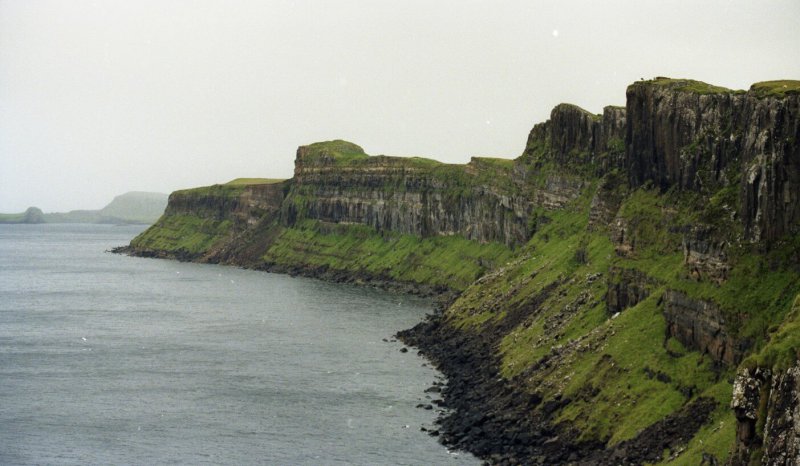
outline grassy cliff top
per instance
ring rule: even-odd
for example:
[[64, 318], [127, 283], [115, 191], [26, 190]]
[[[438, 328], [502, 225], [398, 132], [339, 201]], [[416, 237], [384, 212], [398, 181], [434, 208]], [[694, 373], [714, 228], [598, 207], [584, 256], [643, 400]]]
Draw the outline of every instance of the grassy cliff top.
[[599, 121], [603, 116], [599, 114], [595, 114], [577, 105], [569, 103], [561, 103], [556, 105], [551, 112], [551, 120], [555, 113], [567, 111], [573, 111], [584, 114], [589, 118]]
[[279, 183], [285, 181], [285, 179], [265, 178], [237, 178], [224, 184], [230, 186], [244, 186], [251, 185], [272, 184]]
[[773, 97], [782, 98], [788, 95], [800, 95], [800, 80], [774, 80], [755, 83], [750, 88], [750, 92], [754, 93], [757, 97]]
[[230, 197], [236, 197], [240, 195], [248, 185], [244, 184], [214, 184], [214, 185], [191, 188], [174, 191], [170, 196], [170, 200], [175, 196], [205, 196]]
[[359, 145], [343, 140], [334, 140], [315, 143], [302, 147], [299, 152], [304, 160], [309, 162], [326, 161], [331, 161], [337, 164], [346, 164], [349, 162], [360, 159], [365, 159], [369, 157]]
[[234, 197], [239, 195], [249, 186], [272, 184], [280, 183], [286, 181], [283, 179], [261, 178], [237, 178], [226, 183], [185, 189], [175, 191], [172, 195], [206, 195]]
[[359, 145], [343, 140], [334, 140], [314, 143], [300, 148], [299, 157], [306, 163], [332, 163], [337, 166], [360, 166], [368, 164], [391, 164], [408, 168], [429, 169], [445, 164], [434, 159], [412, 156], [403, 157], [399, 156], [369, 155]]
[[[670, 88], [678, 91], [695, 93], [703, 95], [710, 94], [742, 94], [747, 91], [741, 90], [734, 90], [723, 87], [710, 84], [701, 81], [686, 79], [676, 79], [664, 77], [657, 77], [653, 79], [641, 81], [632, 84], [631, 86], [647, 85]], [[800, 95], [800, 80], [774, 80], [754, 83], [747, 92], [761, 98], [771, 97], [778, 98], [783, 98], [790, 95]]]
[[744, 92], [710, 84], [700, 81], [688, 79], [676, 79], [665, 77], [657, 77], [650, 80], [636, 82], [631, 86], [635, 86], [643, 84], [669, 88], [685, 92], [689, 92], [703, 95], [708, 94], [719, 94], [740, 93]]

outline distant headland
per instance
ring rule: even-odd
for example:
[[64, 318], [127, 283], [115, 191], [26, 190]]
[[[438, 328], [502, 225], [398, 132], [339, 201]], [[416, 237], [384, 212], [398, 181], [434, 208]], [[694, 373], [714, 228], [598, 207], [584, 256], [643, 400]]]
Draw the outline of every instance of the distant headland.
[[49, 223], [82, 223], [105, 224], [153, 224], [162, 214], [167, 204], [168, 195], [163, 193], [145, 192], [138, 192], [134, 191], [116, 196], [111, 202], [101, 209], [97, 210], [74, 210], [62, 213], [45, 213], [37, 207], [30, 207], [21, 213], [5, 214], [0, 214], [0, 223], [30, 224]]

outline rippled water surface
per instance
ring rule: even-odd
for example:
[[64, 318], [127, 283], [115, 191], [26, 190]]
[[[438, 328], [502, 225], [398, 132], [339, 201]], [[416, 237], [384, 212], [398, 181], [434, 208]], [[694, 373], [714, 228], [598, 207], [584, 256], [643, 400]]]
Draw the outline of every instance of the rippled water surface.
[[86, 225], [0, 225], [0, 464], [111, 463], [252, 464], [476, 464], [474, 457], [450, 453], [419, 428], [433, 422], [434, 413], [414, 407], [426, 398], [423, 390], [438, 377], [414, 352], [400, 353], [401, 343], [381, 341], [420, 320], [430, 307], [424, 300], [379, 291], [227, 267], [128, 257], [103, 252], [128, 242], [142, 228]]

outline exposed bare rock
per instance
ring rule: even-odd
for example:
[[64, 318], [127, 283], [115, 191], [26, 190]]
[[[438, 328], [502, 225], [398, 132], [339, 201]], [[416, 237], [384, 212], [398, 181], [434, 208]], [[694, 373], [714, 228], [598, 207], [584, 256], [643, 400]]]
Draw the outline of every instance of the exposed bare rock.
[[543, 186], [535, 191], [535, 198], [538, 205], [551, 210], [561, 208], [569, 202], [579, 196], [583, 185], [582, 181], [573, 177], [563, 176], [556, 174], [552, 174], [547, 177]]
[[599, 117], [579, 107], [569, 104], [560, 104], [552, 110], [550, 120], [550, 143], [556, 162], [562, 165], [570, 163], [579, 163], [583, 164], [591, 162], [595, 151], [595, 131], [599, 126]]
[[266, 215], [275, 213], [279, 211], [284, 198], [285, 183], [273, 183], [271, 184], [259, 184], [249, 185], [239, 188], [222, 185], [217, 187], [184, 190], [174, 192], [170, 195], [165, 215], [188, 215], [217, 220], [231, 220], [243, 226], [252, 225], [256, 223]]
[[609, 168], [622, 166], [626, 121], [626, 109], [622, 107], [606, 106], [602, 115], [595, 115], [577, 106], [569, 104], [560, 104], [552, 110], [548, 121], [535, 125], [529, 134], [524, 155], [534, 156], [537, 150], [545, 149], [546, 157], [562, 166], [587, 164], [596, 160], [598, 156], [607, 152], [610, 158], [602, 161], [600, 169], [606, 172]]
[[616, 216], [624, 194], [618, 189], [621, 182], [616, 176], [606, 175], [592, 199], [590, 204], [589, 219], [588, 226], [590, 230], [595, 230], [609, 226]]
[[[728, 464], [734, 465], [750, 465], [754, 451], [761, 451], [761, 465], [778, 466], [794, 466], [800, 464], [800, 364], [796, 364], [788, 369], [775, 373], [768, 369], [758, 367], [741, 369], [735, 378], [731, 408], [736, 412], [737, 424], [736, 448]], [[763, 435], [757, 427], [760, 419], [763, 423]]]
[[[354, 223], [368, 225], [379, 231], [394, 231], [423, 237], [457, 235], [482, 242], [496, 241], [511, 245], [523, 243], [531, 236], [531, 226], [527, 223], [533, 207], [537, 202], [549, 208], [559, 207], [579, 194], [582, 182], [556, 176], [547, 179], [543, 187], [525, 192], [516, 188], [511, 168], [499, 169], [480, 159], [475, 159], [466, 166], [446, 166], [432, 161], [428, 164], [398, 157], [364, 156], [355, 164], [342, 164], [326, 157], [309, 145], [298, 148], [293, 189], [284, 210], [284, 222], [291, 224], [300, 218], [308, 218], [334, 223]], [[484, 182], [481, 176], [494, 168], [499, 178]]]
[[742, 359], [747, 348], [746, 342], [740, 342], [731, 336], [722, 313], [718, 306], [711, 301], [692, 299], [682, 292], [668, 289], [663, 295], [663, 311], [667, 324], [667, 336], [675, 338], [687, 347], [708, 354], [714, 361], [728, 365], [738, 364]]
[[595, 131], [595, 146], [594, 151], [600, 153], [607, 152], [607, 159], [601, 161], [600, 169], [605, 173], [614, 167], [621, 167], [624, 165], [626, 124], [626, 107], [608, 106], [605, 107], [599, 124]]
[[695, 226], [685, 234], [683, 239], [684, 263], [689, 270], [692, 277], [698, 280], [706, 278], [716, 283], [720, 284], [726, 280], [731, 267], [726, 252], [727, 242], [713, 237], [711, 228], [707, 226]]
[[663, 189], [672, 187], [708, 193], [732, 183], [739, 185], [740, 211], [747, 239], [754, 241], [776, 239], [786, 234], [800, 232], [800, 146], [796, 142], [800, 137], [800, 97], [796, 94], [777, 96], [764, 96], [756, 91], [756, 85], [747, 93], [729, 91], [693, 81], [658, 78], [656, 80], [633, 83], [627, 90], [627, 124], [625, 164], [632, 185], [639, 186], [650, 180]]
[[624, 217], [616, 217], [611, 224], [610, 238], [615, 247], [616, 254], [621, 257], [632, 257], [634, 250], [634, 242], [628, 222]]
[[613, 267], [609, 269], [607, 281], [608, 285], [606, 296], [606, 302], [607, 312], [612, 315], [630, 307], [634, 306], [649, 296], [652, 288], [656, 283], [654, 279], [635, 269], [625, 269]]
[[768, 414], [764, 428], [764, 451], [763, 464], [770, 465], [800, 465], [800, 365], [796, 365], [777, 375], [774, 379], [767, 410]]

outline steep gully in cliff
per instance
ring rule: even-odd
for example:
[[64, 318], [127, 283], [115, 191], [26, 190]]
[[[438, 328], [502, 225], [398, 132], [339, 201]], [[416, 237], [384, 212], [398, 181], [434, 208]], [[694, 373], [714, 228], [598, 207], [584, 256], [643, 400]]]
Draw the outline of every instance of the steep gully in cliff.
[[[523, 154], [515, 161], [474, 157], [468, 165], [448, 165], [425, 159], [369, 156], [358, 146], [340, 140], [298, 148], [294, 178], [285, 182], [203, 188], [173, 193], [164, 217], [126, 249], [134, 254], [241, 265], [248, 267], [387, 286], [439, 295], [448, 303], [436, 316], [399, 336], [431, 358], [450, 379], [443, 401], [452, 411], [441, 419], [442, 442], [471, 451], [491, 463], [610, 464], [668, 461], [745, 464], [761, 457], [767, 465], [797, 462], [798, 433], [790, 428], [797, 415], [768, 416], [792, 404], [797, 384], [791, 368], [798, 349], [784, 320], [793, 297], [799, 293], [797, 236], [800, 228], [799, 84], [759, 83], [746, 92], [730, 91], [694, 81], [659, 78], [629, 86], [626, 107], [608, 107], [598, 116], [566, 103], [553, 109], [550, 120], [532, 128]], [[728, 407], [733, 369], [742, 364], [734, 388], [735, 423]], [[778, 407], [768, 410], [745, 408], [754, 404]]]

